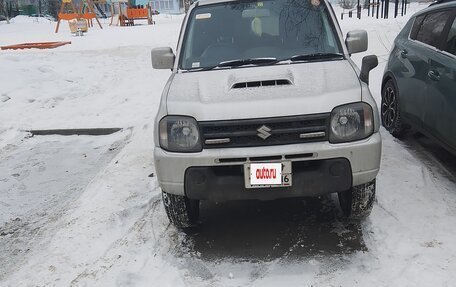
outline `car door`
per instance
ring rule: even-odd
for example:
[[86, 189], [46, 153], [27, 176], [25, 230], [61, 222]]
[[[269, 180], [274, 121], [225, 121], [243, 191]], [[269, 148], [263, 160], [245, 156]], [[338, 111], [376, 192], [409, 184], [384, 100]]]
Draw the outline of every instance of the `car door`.
[[395, 42], [395, 47], [390, 58], [390, 64], [391, 70], [395, 77], [400, 97], [400, 108], [403, 116], [421, 127], [421, 119], [423, 112], [423, 106], [426, 94], [426, 81], [425, 76], [428, 69], [428, 60], [426, 51], [427, 47], [416, 41], [416, 37], [423, 21], [426, 15], [420, 15], [414, 21], [410, 35], [410, 40], [408, 34], [398, 36]]
[[436, 52], [429, 56], [428, 87], [425, 103], [425, 108], [423, 122], [423, 127], [435, 137], [456, 150], [456, 21], [455, 16], [456, 12], [456, 8], [451, 11], [451, 17], [449, 17], [442, 34], [441, 41]]

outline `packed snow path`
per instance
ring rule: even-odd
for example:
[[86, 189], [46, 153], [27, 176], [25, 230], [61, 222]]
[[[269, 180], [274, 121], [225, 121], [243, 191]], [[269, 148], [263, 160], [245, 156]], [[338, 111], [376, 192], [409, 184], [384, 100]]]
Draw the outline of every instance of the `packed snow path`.
[[[422, 137], [410, 135], [401, 143], [383, 130], [383, 153], [381, 170], [378, 179], [378, 200], [369, 219], [360, 224], [345, 221], [339, 213], [333, 197], [302, 201], [286, 200], [270, 202], [203, 203], [202, 210], [203, 227], [190, 234], [181, 233], [169, 224], [163, 208], [153, 168], [153, 118], [169, 72], [151, 70], [150, 48], [160, 46], [175, 46], [182, 17], [160, 15], [155, 26], [107, 27], [103, 30], [94, 29], [82, 38], [71, 38], [64, 26], [60, 34], [53, 34], [53, 24], [43, 21], [39, 23], [19, 18], [11, 25], [0, 23], [0, 45], [31, 41], [72, 40], [72, 45], [49, 51], [21, 51], [0, 53], [0, 66], [4, 69], [0, 81], [0, 286], [275, 286], [285, 284], [289, 286], [451, 286], [456, 278], [456, 230], [456, 159]], [[344, 32], [361, 28], [368, 29], [370, 42], [368, 54], [378, 54], [380, 64], [371, 74], [371, 89], [376, 99], [380, 100], [380, 81], [391, 44], [407, 17], [379, 21], [364, 16], [362, 20], [346, 18], [340, 23]], [[121, 127], [124, 131], [107, 136], [30, 136], [24, 129], [87, 128], [92, 127]], [[359, 64], [363, 54], [353, 58]], [[425, 7], [415, 6], [412, 11]]]

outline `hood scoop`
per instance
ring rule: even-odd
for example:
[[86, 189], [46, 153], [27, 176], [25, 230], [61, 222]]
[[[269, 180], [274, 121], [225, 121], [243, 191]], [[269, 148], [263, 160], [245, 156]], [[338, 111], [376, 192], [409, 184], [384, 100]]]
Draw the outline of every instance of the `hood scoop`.
[[276, 80], [254, 81], [246, 82], [242, 82], [236, 83], [232, 85], [231, 89], [236, 89], [249, 88], [258, 87], [275, 86], [290, 85], [292, 84], [290, 80], [286, 79], [278, 79]]

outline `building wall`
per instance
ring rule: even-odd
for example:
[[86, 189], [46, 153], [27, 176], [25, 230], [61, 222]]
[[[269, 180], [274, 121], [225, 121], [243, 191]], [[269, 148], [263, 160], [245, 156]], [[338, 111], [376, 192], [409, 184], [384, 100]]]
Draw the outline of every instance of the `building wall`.
[[178, 14], [183, 13], [183, 9], [182, 0], [136, 0], [136, 4], [139, 5], [145, 5], [149, 3], [153, 9], [157, 10], [161, 13], [163, 13]]

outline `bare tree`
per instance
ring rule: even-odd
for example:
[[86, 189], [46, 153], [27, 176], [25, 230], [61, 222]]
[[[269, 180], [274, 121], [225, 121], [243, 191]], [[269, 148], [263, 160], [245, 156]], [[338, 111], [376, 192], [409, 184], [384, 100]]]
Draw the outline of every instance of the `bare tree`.
[[0, 0], [0, 15], [2, 15], [3, 14], [6, 18], [7, 24], [10, 24], [9, 18], [9, 14], [7, 4], [8, 6], [8, 0]]
[[60, 4], [59, 0], [46, 0], [45, 3], [45, 8], [48, 14], [55, 18], [56, 20], [58, 17], [58, 11], [59, 13]]
[[353, 9], [355, 7], [356, 1], [354, 0], [339, 0], [339, 5], [344, 9]]

